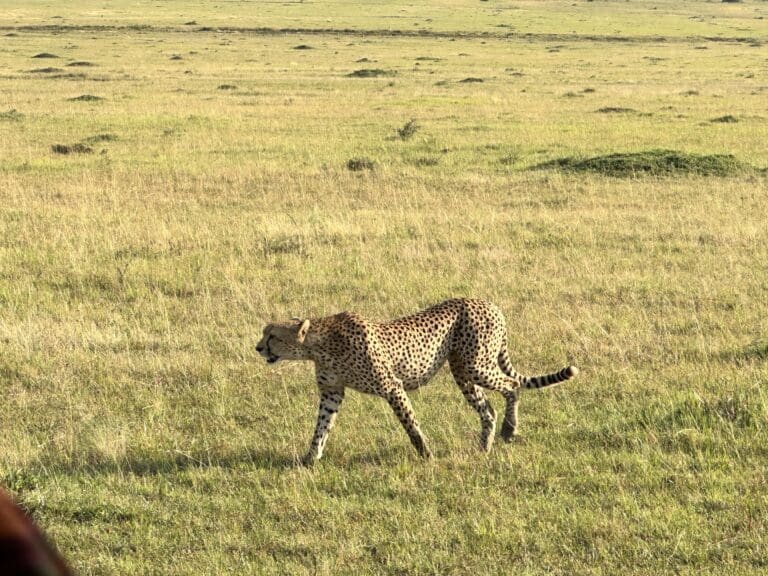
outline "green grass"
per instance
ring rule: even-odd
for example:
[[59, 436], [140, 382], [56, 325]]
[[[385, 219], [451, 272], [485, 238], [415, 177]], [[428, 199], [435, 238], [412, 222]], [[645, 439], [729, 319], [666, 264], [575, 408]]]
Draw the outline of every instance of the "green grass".
[[622, 177], [647, 175], [658, 176], [677, 176], [685, 174], [695, 174], [707, 176], [731, 176], [749, 170], [731, 154], [702, 155], [665, 150], [651, 150], [637, 153], [617, 153], [584, 159], [574, 158], [562, 158], [540, 164], [537, 168], [557, 168], [568, 171], [583, 172], [593, 172], [604, 175]]
[[[757, 2], [434, 2], [425, 7], [404, 3], [250, 3], [158, 2], [140, 5], [121, 1], [57, 4], [48, 2], [0, 3], [0, 383], [0, 482], [23, 503], [81, 574], [762, 574], [768, 563], [766, 476], [768, 404], [766, 176], [768, 129], [764, 72], [767, 6]], [[538, 374], [573, 362], [583, 371], [576, 380], [554, 390], [524, 394], [520, 407], [523, 441], [478, 454], [479, 423], [446, 372], [411, 398], [437, 458], [422, 464], [384, 401], [349, 392], [322, 462], [311, 471], [294, 467], [312, 435], [317, 399], [309, 364], [264, 365], [253, 348], [266, 321], [355, 310], [378, 320], [406, 314], [450, 296], [492, 299], [508, 317], [510, 351], [517, 370]], [[601, 170], [532, 169], [567, 158], [636, 160], [661, 149], [652, 159], [664, 170], [617, 179]], [[734, 171], [680, 170], [703, 159], [746, 168]], [[362, 68], [394, 73], [381, 79], [348, 77]], [[55, 154], [56, 145], [91, 147], [89, 154]], [[348, 170], [353, 159], [367, 159], [374, 169]], [[412, 120], [419, 129], [404, 139], [398, 133]], [[57, 72], [30, 72], [52, 62]]]

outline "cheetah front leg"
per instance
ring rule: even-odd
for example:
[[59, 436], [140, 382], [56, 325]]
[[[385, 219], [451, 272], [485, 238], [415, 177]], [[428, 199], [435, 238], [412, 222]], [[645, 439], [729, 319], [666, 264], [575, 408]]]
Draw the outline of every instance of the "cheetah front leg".
[[308, 452], [301, 461], [303, 466], [310, 466], [321, 458], [329, 434], [334, 425], [339, 410], [344, 397], [344, 389], [331, 391], [327, 390], [321, 390], [318, 417], [314, 434], [312, 438]]
[[408, 435], [413, 445], [416, 449], [421, 457], [428, 459], [433, 456], [427, 445], [426, 440], [415, 417], [410, 400], [403, 389], [399, 387], [395, 387], [386, 393], [385, 397], [389, 403]]

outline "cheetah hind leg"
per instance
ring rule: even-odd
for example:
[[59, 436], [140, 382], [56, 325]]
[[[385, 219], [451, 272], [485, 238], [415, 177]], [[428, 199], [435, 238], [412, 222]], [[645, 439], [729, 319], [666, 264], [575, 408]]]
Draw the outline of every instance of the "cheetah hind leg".
[[485, 389], [501, 393], [506, 401], [505, 416], [502, 425], [501, 436], [508, 443], [517, 433], [519, 393], [521, 385], [519, 381], [509, 376], [499, 367], [492, 369], [485, 369], [474, 366], [465, 371], [468, 382]]
[[484, 392], [481, 388], [470, 383], [461, 385], [462, 392], [467, 402], [478, 412], [481, 422], [480, 447], [486, 453], [490, 452], [494, 441], [496, 422], [496, 414], [489, 402]]
[[456, 383], [460, 388], [465, 399], [475, 410], [479, 414], [481, 422], [480, 447], [486, 453], [490, 452], [494, 441], [496, 422], [496, 413], [488, 401], [483, 389], [475, 385], [465, 371], [465, 366], [458, 355], [454, 354], [450, 357], [449, 364], [451, 372]]
[[503, 391], [506, 402], [505, 414], [500, 433], [502, 439], [506, 442], [511, 442], [515, 437], [519, 438], [518, 425], [518, 409], [520, 390], [517, 389], [513, 391]]

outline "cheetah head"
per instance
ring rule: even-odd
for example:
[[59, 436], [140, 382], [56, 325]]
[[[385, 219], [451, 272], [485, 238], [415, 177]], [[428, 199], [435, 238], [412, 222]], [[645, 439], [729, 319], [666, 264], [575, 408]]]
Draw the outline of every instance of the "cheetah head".
[[256, 347], [257, 352], [266, 359], [267, 363], [271, 364], [281, 360], [302, 360], [310, 358], [309, 352], [305, 344], [305, 339], [310, 326], [310, 320], [293, 319], [293, 321], [286, 323], [270, 323], [264, 327], [262, 337]]

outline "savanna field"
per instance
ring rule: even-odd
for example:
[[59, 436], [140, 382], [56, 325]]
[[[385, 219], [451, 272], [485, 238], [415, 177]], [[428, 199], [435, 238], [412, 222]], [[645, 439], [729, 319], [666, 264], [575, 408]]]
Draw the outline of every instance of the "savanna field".
[[[768, 563], [768, 2], [586, 1], [279, 2], [82, 0], [66, 3], [0, 0], [0, 483], [53, 539], [79, 575], [212, 574], [572, 575], [764, 574]], [[455, 295], [496, 302], [508, 317], [510, 354], [517, 371], [535, 375], [575, 363], [582, 373], [559, 388], [523, 393], [520, 409], [522, 439], [479, 453], [479, 421], [446, 370], [410, 398], [436, 458], [422, 462], [385, 400], [349, 391], [321, 462], [310, 470], [297, 466], [314, 430], [318, 399], [311, 363], [266, 364], [253, 349], [266, 322], [353, 310], [379, 320], [402, 316]], [[501, 413], [501, 395], [490, 400]]]

